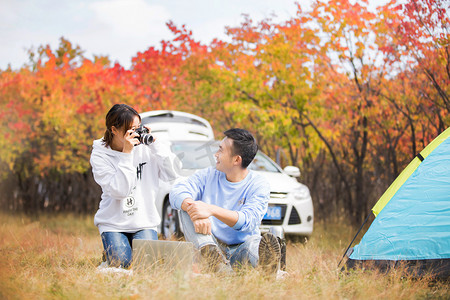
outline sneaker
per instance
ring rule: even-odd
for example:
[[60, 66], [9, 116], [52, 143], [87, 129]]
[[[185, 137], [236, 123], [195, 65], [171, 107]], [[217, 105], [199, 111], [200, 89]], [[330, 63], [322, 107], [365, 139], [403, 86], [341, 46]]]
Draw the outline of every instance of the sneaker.
[[287, 272], [282, 270], [278, 270], [276, 274], [276, 280], [283, 280], [289, 277], [290, 274]]
[[277, 238], [272, 233], [268, 232], [262, 235], [261, 240], [259, 246], [259, 264], [265, 273], [276, 274], [280, 266], [281, 254], [281, 248]]
[[97, 273], [108, 274], [113, 274], [126, 275], [130, 276], [133, 275], [133, 270], [128, 269], [124, 269], [120, 267], [107, 267], [99, 266], [96, 271]]
[[101, 269], [108, 268], [109, 266], [107, 262], [106, 261], [102, 261], [102, 262], [97, 268], [97, 269]]
[[205, 263], [206, 261], [205, 271], [209, 273], [231, 273], [232, 269], [229, 263], [226, 259], [222, 252], [217, 245], [206, 245], [200, 249], [200, 254]]

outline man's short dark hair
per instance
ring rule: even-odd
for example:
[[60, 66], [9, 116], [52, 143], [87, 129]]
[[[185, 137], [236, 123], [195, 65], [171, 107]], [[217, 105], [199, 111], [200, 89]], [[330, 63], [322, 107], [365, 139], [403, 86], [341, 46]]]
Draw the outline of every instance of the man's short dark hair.
[[232, 147], [232, 151], [233, 155], [237, 155], [241, 156], [242, 160], [242, 168], [247, 168], [254, 158], [258, 150], [258, 146], [256, 140], [250, 132], [244, 129], [237, 128], [233, 128], [226, 131], [224, 133], [225, 136], [233, 140]]

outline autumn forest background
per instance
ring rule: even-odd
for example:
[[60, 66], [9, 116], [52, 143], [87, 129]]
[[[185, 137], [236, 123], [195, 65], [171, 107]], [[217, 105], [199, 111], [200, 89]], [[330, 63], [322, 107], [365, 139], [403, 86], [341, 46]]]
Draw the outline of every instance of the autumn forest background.
[[105, 112], [115, 103], [127, 103], [141, 112], [160, 109], [180, 110], [200, 115], [210, 121], [218, 137], [229, 127], [245, 127], [255, 134], [263, 151], [283, 166], [297, 165], [303, 173], [299, 180], [310, 187], [317, 219], [325, 220], [334, 215], [344, 215], [357, 224], [370, 212], [370, 208], [413, 157], [450, 124], [450, 87], [449, 2], [442, 0], [392, 1], [372, 12], [365, 1], [331, 0], [326, 3], [316, 2], [310, 11], [303, 11], [299, 5], [295, 18], [276, 24], [269, 19], [253, 23], [251, 16], [243, 16], [240, 27], [227, 28], [228, 41], [215, 40], [208, 44], [197, 42], [188, 25], [167, 23], [174, 36], [133, 56], [131, 68], [127, 69], [103, 56], [85, 57], [82, 49], [61, 36], [58, 50], [45, 45], [29, 53], [29, 61], [19, 69], [0, 70], [0, 192], [0, 204], [3, 211], [34, 214], [42, 212], [73, 212], [94, 214], [99, 204], [100, 190], [93, 180], [89, 163], [92, 141], [103, 136]]

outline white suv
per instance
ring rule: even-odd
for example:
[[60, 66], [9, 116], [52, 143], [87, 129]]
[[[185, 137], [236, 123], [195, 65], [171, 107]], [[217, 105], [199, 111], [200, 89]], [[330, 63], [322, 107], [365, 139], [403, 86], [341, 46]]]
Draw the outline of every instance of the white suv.
[[[266, 155], [259, 151], [248, 169], [256, 171], [266, 177], [271, 187], [271, 192], [268, 210], [262, 221], [261, 231], [268, 231], [271, 226], [282, 226], [286, 235], [308, 237], [313, 233], [313, 207], [309, 189], [294, 178], [301, 176], [298, 168], [291, 166], [282, 169]], [[212, 129], [208, 121], [192, 114], [174, 111], [153, 111], [141, 114], [142, 124], [149, 124], [155, 137], [170, 140], [172, 150], [182, 161], [181, 177], [192, 175], [196, 170], [216, 165], [214, 155], [218, 148], [219, 142], [215, 141]], [[161, 181], [156, 201], [157, 210], [161, 213], [162, 220], [159, 231], [165, 238], [169, 238], [173, 235], [180, 236], [182, 232], [178, 218], [177, 211], [172, 209], [169, 202], [169, 194], [171, 186], [167, 183]]]
[[150, 124], [151, 130], [154, 136], [159, 138], [171, 140], [188, 140], [205, 141], [214, 140], [214, 133], [208, 121], [198, 116], [188, 113], [176, 111], [164, 110], [158, 110], [141, 113], [140, 115], [142, 120], [142, 124]]

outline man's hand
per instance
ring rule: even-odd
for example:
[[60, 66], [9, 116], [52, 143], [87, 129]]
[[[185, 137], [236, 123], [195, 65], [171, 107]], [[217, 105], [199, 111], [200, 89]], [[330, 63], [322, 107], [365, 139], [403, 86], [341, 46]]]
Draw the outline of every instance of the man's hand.
[[[239, 216], [237, 212], [226, 209], [210, 204], [208, 204], [202, 201], [195, 201], [191, 198], [187, 198], [182, 202], [181, 209], [187, 212], [191, 219], [194, 223], [198, 220], [208, 220], [209, 226], [209, 233], [211, 229], [211, 224], [208, 218], [212, 215], [227, 225], [232, 227], [238, 222]], [[202, 227], [202, 229], [204, 225], [198, 225], [198, 228]], [[197, 225], [196, 228], [196, 232], [202, 232], [197, 230]]]
[[187, 210], [186, 210], [190, 217], [192, 221], [195, 221], [201, 219], [206, 219], [211, 216], [213, 215], [213, 206], [201, 201], [194, 201], [187, 206]]
[[185, 198], [187, 199], [184, 199], [181, 205], [181, 209], [187, 212], [188, 208], [190, 204], [194, 203], [194, 200], [190, 198]]
[[198, 233], [210, 235], [212, 234], [211, 231], [211, 221], [207, 218], [205, 219], [198, 219], [194, 221], [193, 222], [195, 230]]

